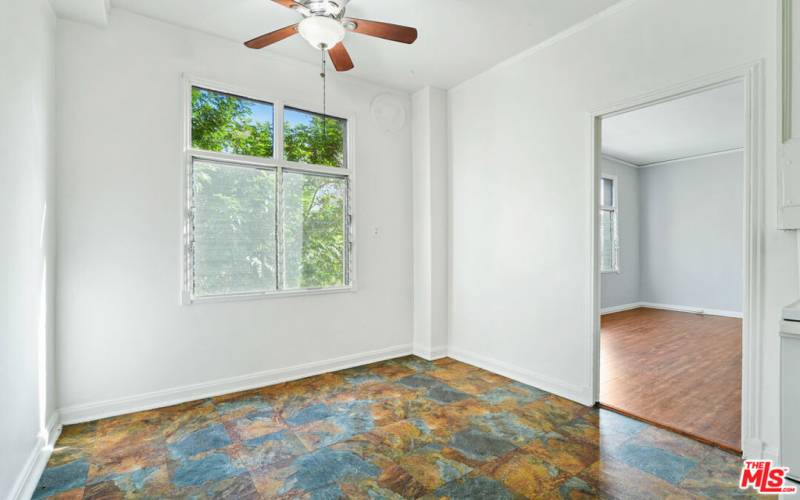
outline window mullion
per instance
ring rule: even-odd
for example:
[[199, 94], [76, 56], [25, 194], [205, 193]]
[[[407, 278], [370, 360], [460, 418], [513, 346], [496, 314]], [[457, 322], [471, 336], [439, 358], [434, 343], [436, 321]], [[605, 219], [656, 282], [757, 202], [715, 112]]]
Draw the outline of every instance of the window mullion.
[[276, 191], [276, 215], [275, 219], [276, 227], [276, 290], [282, 290], [284, 282], [284, 232], [283, 215], [284, 211], [283, 206], [284, 202], [283, 191], [283, 167], [278, 164], [277, 168]]
[[284, 211], [283, 206], [283, 177], [284, 143], [285, 139], [284, 132], [284, 104], [281, 100], [275, 103], [274, 112], [274, 128], [273, 132], [274, 140], [274, 146], [273, 157], [276, 163], [276, 173], [277, 177], [276, 182], [276, 216], [275, 220], [276, 226], [276, 290], [282, 290], [284, 282], [284, 232], [283, 215]]

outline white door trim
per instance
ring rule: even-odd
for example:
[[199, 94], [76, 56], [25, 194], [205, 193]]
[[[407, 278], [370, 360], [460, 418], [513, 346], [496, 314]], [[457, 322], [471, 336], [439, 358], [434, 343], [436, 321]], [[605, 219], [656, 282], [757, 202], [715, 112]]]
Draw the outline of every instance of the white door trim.
[[745, 91], [745, 119], [747, 130], [745, 147], [744, 190], [744, 235], [743, 262], [744, 272], [742, 388], [742, 448], [746, 458], [762, 458], [764, 445], [761, 435], [761, 397], [762, 333], [761, 329], [762, 265], [761, 253], [764, 223], [763, 191], [764, 187], [764, 143], [763, 139], [764, 117], [763, 60], [753, 62], [633, 98], [588, 113], [589, 173], [587, 181], [591, 195], [590, 212], [587, 216], [591, 249], [588, 261], [588, 272], [591, 278], [587, 301], [589, 315], [587, 332], [591, 347], [587, 364], [589, 371], [588, 377], [594, 402], [599, 402], [600, 340], [600, 286], [598, 213], [601, 154], [601, 119], [683, 97], [738, 81], [744, 82]]

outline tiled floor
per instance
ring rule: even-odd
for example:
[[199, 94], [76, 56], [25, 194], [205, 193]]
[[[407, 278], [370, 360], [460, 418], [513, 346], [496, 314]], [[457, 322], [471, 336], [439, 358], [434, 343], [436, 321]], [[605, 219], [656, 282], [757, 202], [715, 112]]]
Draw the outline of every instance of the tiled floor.
[[737, 487], [740, 460], [735, 456], [654, 427], [602, 410], [588, 408], [480, 369], [448, 359], [430, 363], [412, 356], [237, 394], [65, 427], [34, 497], [83, 498], [370, 498], [581, 498], [597, 496], [608, 498], [658, 498], [727, 497], [741, 494]]

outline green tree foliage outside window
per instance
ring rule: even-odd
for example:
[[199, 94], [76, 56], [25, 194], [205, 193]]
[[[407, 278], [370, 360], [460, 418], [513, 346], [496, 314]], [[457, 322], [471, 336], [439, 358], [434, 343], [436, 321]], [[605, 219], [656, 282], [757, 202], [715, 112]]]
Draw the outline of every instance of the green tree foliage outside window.
[[[332, 287], [346, 285], [346, 229], [347, 178], [286, 170], [283, 174], [283, 195], [279, 201], [276, 197], [277, 186], [275, 170], [195, 160], [192, 178], [194, 217], [194, 294], [199, 297], [265, 291]], [[192, 146], [197, 149], [250, 156], [271, 157], [273, 149], [272, 105], [193, 87], [192, 96]], [[341, 167], [344, 163], [344, 141], [346, 126], [342, 120], [330, 119], [327, 124], [316, 114], [284, 127], [287, 160]], [[276, 210], [282, 213], [283, 256], [277, 246]]]
[[273, 108], [271, 104], [254, 101], [222, 93], [196, 88], [192, 88], [192, 147], [202, 150], [260, 157], [273, 157]]
[[320, 288], [338, 286], [344, 284], [345, 254], [345, 227], [344, 220], [347, 183], [344, 179], [288, 171], [284, 174], [283, 193], [284, 251], [284, 289]]
[[276, 172], [197, 160], [193, 163], [194, 219], [194, 290], [196, 296], [208, 296], [272, 291], [276, 289], [276, 201], [275, 196]]
[[330, 117], [325, 117], [286, 107], [284, 113], [284, 156], [286, 160], [311, 164], [344, 167], [344, 148], [346, 132], [346, 122], [341, 119]]

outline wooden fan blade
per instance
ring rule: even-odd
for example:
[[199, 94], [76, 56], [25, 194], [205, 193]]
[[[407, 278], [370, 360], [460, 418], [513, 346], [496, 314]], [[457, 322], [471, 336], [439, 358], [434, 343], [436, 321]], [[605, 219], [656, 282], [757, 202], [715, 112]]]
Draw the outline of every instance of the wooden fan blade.
[[418, 36], [417, 29], [410, 27], [374, 21], [352, 18], [348, 18], [344, 21], [346, 26], [353, 26], [352, 31], [361, 34], [399, 42], [409, 44], [414, 43]]
[[260, 49], [285, 39], [298, 33], [297, 26], [299, 25], [292, 25], [255, 38], [245, 43], [246, 46], [253, 49]]
[[337, 71], [342, 72], [348, 71], [354, 68], [353, 62], [348, 52], [343, 43], [340, 43], [328, 50], [329, 55]]

